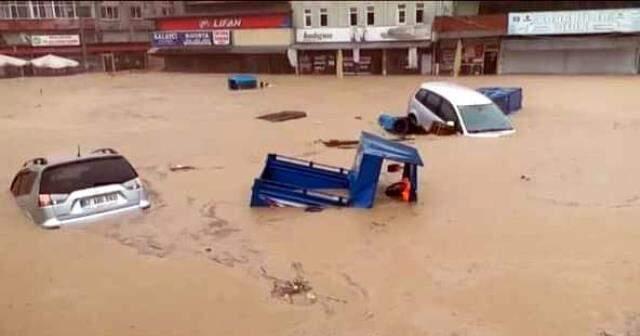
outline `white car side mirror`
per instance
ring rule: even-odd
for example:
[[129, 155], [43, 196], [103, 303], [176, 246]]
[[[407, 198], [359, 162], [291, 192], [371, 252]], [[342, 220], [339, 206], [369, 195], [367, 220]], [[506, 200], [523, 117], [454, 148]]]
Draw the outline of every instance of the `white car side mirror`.
[[453, 121], [446, 121], [445, 124], [446, 125], [450, 127], [455, 127], [455, 122]]

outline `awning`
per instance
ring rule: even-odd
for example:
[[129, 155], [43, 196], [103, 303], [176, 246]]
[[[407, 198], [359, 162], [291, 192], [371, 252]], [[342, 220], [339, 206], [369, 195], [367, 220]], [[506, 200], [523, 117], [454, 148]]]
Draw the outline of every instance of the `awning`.
[[420, 48], [426, 48], [431, 46], [431, 41], [395, 41], [393, 42], [380, 42], [358, 43], [351, 43], [347, 42], [341, 43], [297, 43], [292, 46], [293, 49], [302, 50], [326, 50], [349, 49], [359, 48], [360, 49], [397, 49]]
[[79, 62], [74, 60], [61, 57], [50, 54], [45, 56], [33, 59], [29, 62], [34, 66], [40, 68], [61, 69], [69, 67], [75, 67], [79, 66]]
[[165, 55], [196, 55], [219, 54], [286, 54], [287, 52], [288, 46], [230, 46], [226, 47], [161, 47], [163, 48], [156, 47], [150, 48], [146, 53], [160, 56]]
[[0, 67], [8, 66], [12, 66], [21, 67], [26, 65], [29, 63], [28, 61], [13, 57], [0, 54]]

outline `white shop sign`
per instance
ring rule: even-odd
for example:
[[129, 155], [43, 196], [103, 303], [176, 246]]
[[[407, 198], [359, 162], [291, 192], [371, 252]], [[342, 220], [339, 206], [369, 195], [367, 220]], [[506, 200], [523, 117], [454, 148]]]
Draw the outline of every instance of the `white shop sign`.
[[35, 47], [46, 46], [80, 46], [80, 39], [79, 35], [31, 35], [31, 45]]
[[640, 31], [640, 9], [613, 9], [609, 10], [560, 11], [548, 12], [508, 13], [508, 35], [514, 35], [580, 34], [610, 33], [613, 32], [636, 32]]
[[351, 42], [353, 34], [351, 28], [321, 28], [315, 29], [296, 29], [296, 42], [305, 43], [315, 43], [338, 42]]
[[430, 40], [430, 27], [424, 26], [417, 27], [413, 26], [391, 26], [389, 27], [366, 27], [363, 32], [363, 41], [400, 41], [423, 40]]

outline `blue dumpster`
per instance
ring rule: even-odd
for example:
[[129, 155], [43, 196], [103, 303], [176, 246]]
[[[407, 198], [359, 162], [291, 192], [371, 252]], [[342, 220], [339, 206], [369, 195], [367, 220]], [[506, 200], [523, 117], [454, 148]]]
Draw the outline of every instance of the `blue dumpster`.
[[228, 77], [228, 86], [230, 90], [253, 89], [257, 88], [258, 84], [257, 79], [255, 75], [245, 74], [235, 74]]
[[409, 131], [409, 126], [410, 126], [408, 118], [405, 116], [395, 116], [383, 113], [378, 117], [378, 123], [381, 127], [387, 131], [392, 133], [403, 134], [407, 134]]
[[522, 88], [516, 87], [486, 87], [477, 89], [477, 91], [483, 94], [493, 101], [497, 105], [500, 107], [505, 115], [508, 115], [521, 109], [522, 107]]

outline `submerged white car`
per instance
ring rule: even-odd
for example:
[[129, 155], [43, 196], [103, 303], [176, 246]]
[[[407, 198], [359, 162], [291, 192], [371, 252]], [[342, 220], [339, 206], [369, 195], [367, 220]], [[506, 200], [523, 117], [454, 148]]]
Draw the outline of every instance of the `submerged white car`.
[[422, 84], [410, 99], [407, 112], [409, 119], [413, 126], [421, 127], [428, 131], [432, 131], [434, 127], [454, 127], [458, 133], [468, 136], [485, 137], [493, 137], [516, 133], [510, 122], [498, 106], [487, 97], [480, 93], [471, 89], [457, 84], [442, 82], [427, 82]]

